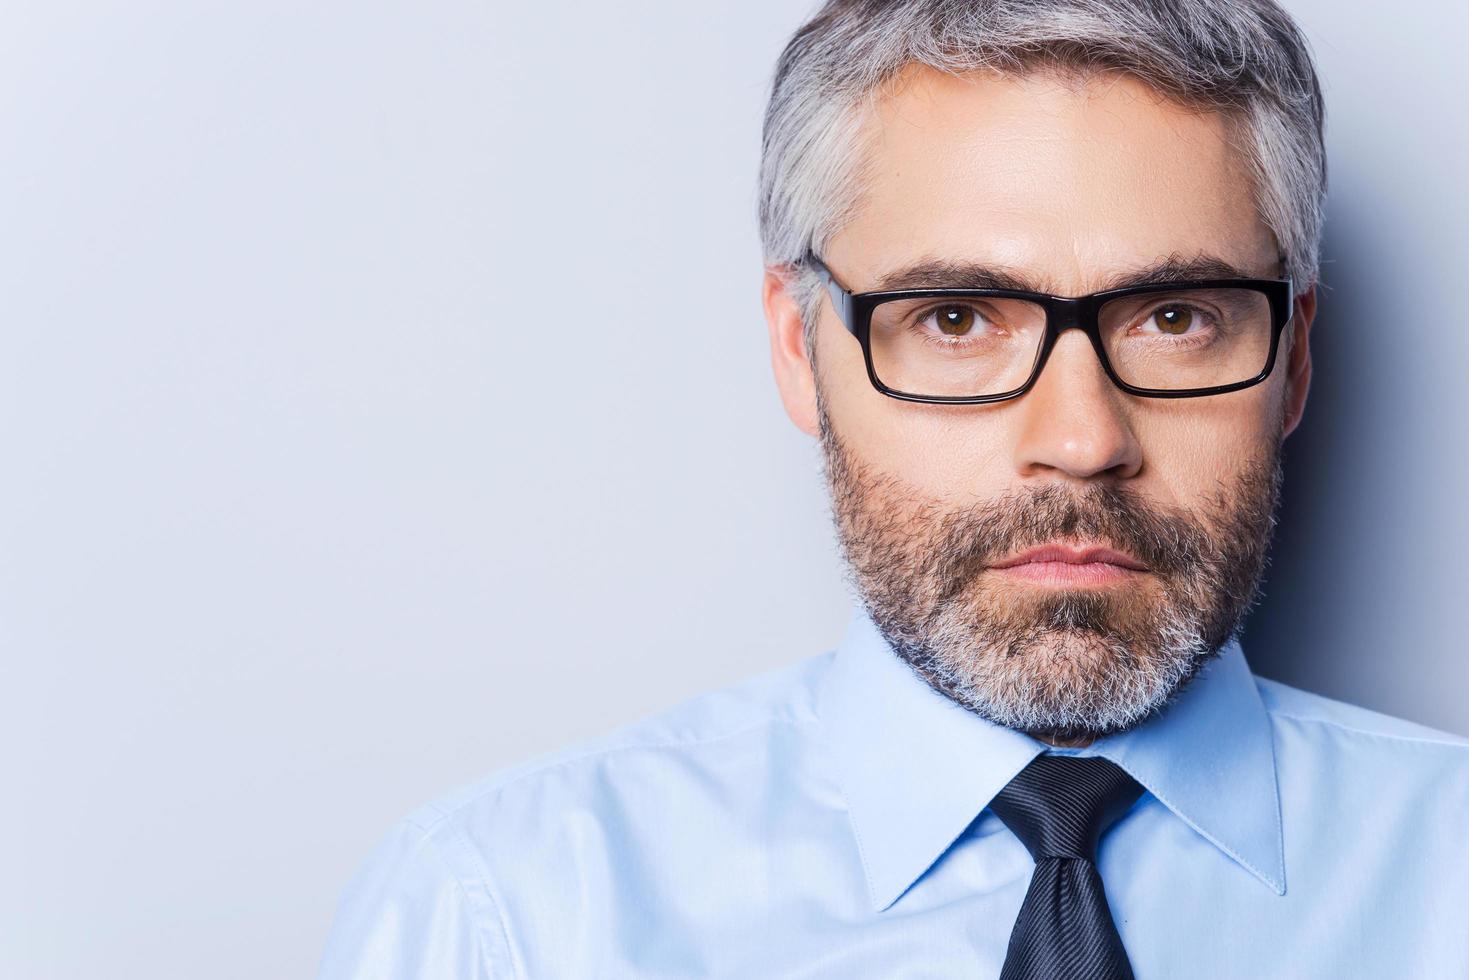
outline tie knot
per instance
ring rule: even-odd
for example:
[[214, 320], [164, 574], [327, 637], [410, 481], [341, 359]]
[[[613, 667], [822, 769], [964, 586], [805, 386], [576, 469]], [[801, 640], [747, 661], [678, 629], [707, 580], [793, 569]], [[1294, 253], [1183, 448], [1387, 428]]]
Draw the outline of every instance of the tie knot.
[[1106, 758], [1040, 754], [1031, 761], [990, 803], [990, 808], [1024, 844], [1037, 862], [1044, 858], [1079, 858], [1095, 862], [1097, 843], [1106, 829], [1129, 809], [1143, 789], [1127, 772]]

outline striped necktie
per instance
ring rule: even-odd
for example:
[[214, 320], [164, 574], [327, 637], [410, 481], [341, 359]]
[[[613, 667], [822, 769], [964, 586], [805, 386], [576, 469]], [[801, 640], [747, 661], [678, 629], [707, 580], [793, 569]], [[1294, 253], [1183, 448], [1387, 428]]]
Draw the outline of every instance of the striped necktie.
[[1038, 755], [990, 802], [990, 808], [1024, 844], [1036, 861], [1033, 876], [1009, 942], [1001, 980], [1133, 980], [1132, 970], [1106, 901], [1101, 879], [1095, 864], [1097, 844], [1107, 827], [1126, 812], [1141, 794], [1143, 788], [1119, 766], [1103, 757]]

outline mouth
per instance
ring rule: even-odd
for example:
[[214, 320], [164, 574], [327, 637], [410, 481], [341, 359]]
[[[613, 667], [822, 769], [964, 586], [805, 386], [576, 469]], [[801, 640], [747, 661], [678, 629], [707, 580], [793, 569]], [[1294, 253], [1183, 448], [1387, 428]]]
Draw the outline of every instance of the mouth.
[[1004, 577], [1038, 584], [1068, 586], [1110, 585], [1128, 582], [1148, 572], [1147, 566], [1128, 553], [1105, 547], [1073, 547], [1057, 544], [1050, 544], [1025, 551], [992, 564], [990, 568]]

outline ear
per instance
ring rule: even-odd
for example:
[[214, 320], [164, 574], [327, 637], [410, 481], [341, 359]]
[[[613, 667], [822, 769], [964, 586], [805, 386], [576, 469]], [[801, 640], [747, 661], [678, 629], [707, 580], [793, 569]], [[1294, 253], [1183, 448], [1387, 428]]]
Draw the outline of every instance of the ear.
[[1309, 331], [1316, 312], [1317, 302], [1317, 287], [1314, 283], [1311, 288], [1296, 298], [1293, 321], [1291, 325], [1292, 335], [1287, 367], [1286, 403], [1283, 438], [1291, 433], [1301, 421], [1309, 388], [1312, 370], [1309, 341]]
[[813, 438], [819, 435], [814, 369], [808, 358], [800, 307], [789, 286], [796, 273], [787, 266], [767, 266], [764, 274], [762, 296], [769, 332], [772, 368], [785, 410], [795, 425]]

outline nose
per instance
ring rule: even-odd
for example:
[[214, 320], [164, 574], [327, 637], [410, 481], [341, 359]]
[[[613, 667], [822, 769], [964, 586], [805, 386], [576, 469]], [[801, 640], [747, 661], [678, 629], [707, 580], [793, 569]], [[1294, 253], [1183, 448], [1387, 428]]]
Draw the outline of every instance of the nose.
[[1015, 447], [1015, 464], [1020, 477], [1054, 477], [1058, 474], [1077, 480], [1107, 478], [1122, 479], [1134, 476], [1142, 466], [1141, 447], [1126, 411], [1127, 396], [1110, 381], [1087, 335], [1079, 328], [1063, 330], [1032, 389], [1013, 403], [1019, 414], [1019, 432]]

